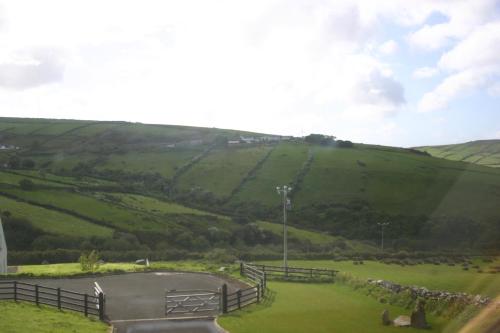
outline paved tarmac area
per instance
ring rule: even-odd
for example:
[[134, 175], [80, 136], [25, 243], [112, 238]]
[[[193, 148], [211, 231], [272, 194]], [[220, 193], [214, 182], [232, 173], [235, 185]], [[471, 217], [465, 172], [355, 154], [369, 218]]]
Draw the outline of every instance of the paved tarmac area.
[[[109, 320], [154, 319], [165, 317], [165, 290], [203, 289], [217, 291], [225, 282], [228, 286], [228, 292], [232, 292], [245, 287], [233, 281], [227, 281], [214, 275], [199, 273], [157, 272], [131, 273], [107, 276], [78, 278], [48, 279], [23, 279], [18, 281], [36, 284], [79, 292], [93, 294], [94, 281], [98, 282], [106, 295], [106, 315]], [[192, 332], [188, 330], [178, 332]]]
[[124, 322], [113, 322], [113, 326], [115, 330], [114, 333], [169, 333], [173, 332], [178, 333], [221, 333], [225, 331], [219, 329], [215, 324], [213, 319], [208, 319], [204, 320], [191, 320], [187, 321], [179, 320], [155, 320], [131, 322], [130, 321]]

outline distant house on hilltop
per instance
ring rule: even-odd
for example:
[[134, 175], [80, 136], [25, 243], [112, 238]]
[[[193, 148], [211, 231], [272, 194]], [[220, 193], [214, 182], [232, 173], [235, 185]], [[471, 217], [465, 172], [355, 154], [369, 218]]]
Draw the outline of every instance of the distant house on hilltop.
[[7, 274], [7, 247], [4, 235], [1, 219], [0, 220], [0, 274]]
[[258, 141], [256, 138], [252, 137], [248, 137], [240, 136], [240, 141], [248, 144], [254, 143]]

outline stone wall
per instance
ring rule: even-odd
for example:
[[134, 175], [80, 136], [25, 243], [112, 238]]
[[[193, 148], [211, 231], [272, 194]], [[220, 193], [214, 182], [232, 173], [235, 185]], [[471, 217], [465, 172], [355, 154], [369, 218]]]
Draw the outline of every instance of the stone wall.
[[393, 293], [409, 292], [414, 299], [421, 298], [428, 300], [444, 301], [449, 302], [457, 302], [466, 305], [474, 305], [480, 307], [488, 305], [491, 301], [489, 297], [478, 295], [473, 295], [461, 292], [455, 292], [431, 290], [424, 287], [416, 286], [405, 286], [389, 281], [368, 279], [368, 284], [377, 286], [387, 290]]

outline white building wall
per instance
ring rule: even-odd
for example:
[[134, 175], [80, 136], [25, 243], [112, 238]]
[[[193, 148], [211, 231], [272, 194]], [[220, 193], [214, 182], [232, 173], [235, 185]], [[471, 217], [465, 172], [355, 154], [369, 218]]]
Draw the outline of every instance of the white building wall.
[[4, 235], [1, 219], [0, 220], [0, 274], [6, 274], [7, 272], [7, 247]]

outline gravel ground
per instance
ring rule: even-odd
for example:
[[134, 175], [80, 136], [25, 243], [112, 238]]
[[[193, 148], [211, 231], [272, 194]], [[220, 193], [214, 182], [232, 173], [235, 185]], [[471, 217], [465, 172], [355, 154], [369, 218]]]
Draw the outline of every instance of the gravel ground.
[[132, 273], [108, 276], [96, 277], [51, 279], [25, 279], [19, 280], [24, 282], [75, 291], [84, 293], [93, 294], [94, 281], [98, 282], [106, 295], [106, 316], [110, 321], [121, 320], [154, 319], [165, 317], [165, 290], [201, 289], [217, 291], [225, 282], [228, 286], [228, 292], [233, 292], [244, 286], [236, 281], [226, 281], [220, 277], [208, 274], [198, 273], [154, 272], [147, 273]]

